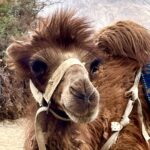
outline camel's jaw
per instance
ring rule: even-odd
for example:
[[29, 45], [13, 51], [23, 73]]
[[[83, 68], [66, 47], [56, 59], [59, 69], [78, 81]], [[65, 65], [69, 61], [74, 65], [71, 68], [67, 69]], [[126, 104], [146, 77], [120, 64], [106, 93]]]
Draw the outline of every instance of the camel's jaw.
[[81, 115], [79, 115], [74, 112], [69, 111], [69, 110], [64, 107], [65, 113], [67, 114], [71, 121], [75, 122], [76, 123], [86, 123], [94, 121], [97, 117], [99, 113], [99, 107], [98, 106], [92, 111], [87, 112], [87, 114]]

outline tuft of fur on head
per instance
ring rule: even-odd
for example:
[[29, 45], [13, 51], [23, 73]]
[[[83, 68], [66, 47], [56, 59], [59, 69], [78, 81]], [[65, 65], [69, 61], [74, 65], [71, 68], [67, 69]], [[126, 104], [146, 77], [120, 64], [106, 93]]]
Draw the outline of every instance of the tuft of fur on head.
[[120, 21], [115, 24], [111, 26], [109, 26], [103, 29], [98, 33], [97, 33], [95, 37], [96, 39], [96, 45], [102, 50], [113, 56], [126, 57], [136, 60], [140, 65], [143, 65], [147, 63], [150, 59], [150, 35], [147, 29], [146, 29], [138, 24], [135, 23], [131, 21]]
[[[15, 70], [19, 76], [24, 77], [30, 77], [29, 64], [29, 62], [31, 58], [35, 53], [44, 49], [52, 49], [48, 51], [51, 51], [56, 49], [60, 49], [63, 51], [70, 50], [72, 46], [73, 47], [77, 48], [90, 49], [91, 41], [91, 39], [90, 39], [92, 31], [88, 23], [89, 22], [86, 22], [85, 18], [81, 18], [75, 15], [75, 12], [70, 10], [58, 10], [60, 11], [56, 11], [53, 15], [47, 17], [47, 18], [39, 20], [36, 30], [31, 33], [33, 34], [27, 35], [25, 38], [24, 36], [22, 41], [14, 41], [7, 49], [7, 54], [8, 56], [7, 63], [10, 69]], [[49, 52], [52, 53], [54, 52]]]
[[86, 47], [89, 43], [89, 36], [92, 32], [92, 31], [89, 26], [89, 23], [85, 21], [85, 18], [81, 18], [76, 15], [75, 11], [69, 10], [58, 10], [58, 11], [53, 14], [53, 15], [48, 17], [45, 19], [40, 21], [36, 32], [34, 36], [33, 37], [33, 41], [39, 41], [43, 40], [48, 42], [48, 43], [52, 45], [56, 45], [62, 48], [66, 48], [71, 46], [73, 45], [77, 47]]

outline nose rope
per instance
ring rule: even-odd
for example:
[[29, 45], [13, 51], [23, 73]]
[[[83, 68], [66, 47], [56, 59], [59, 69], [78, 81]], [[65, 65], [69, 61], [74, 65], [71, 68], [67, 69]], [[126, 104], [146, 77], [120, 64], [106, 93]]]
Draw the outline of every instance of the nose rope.
[[[35, 86], [32, 81], [31, 79], [30, 82], [30, 89], [32, 93], [32, 94], [36, 101], [41, 107], [37, 110], [35, 120], [35, 133], [37, 142], [39, 149], [40, 150], [46, 150], [46, 145], [45, 147], [46, 142], [44, 136], [44, 134], [42, 130], [41, 123], [41, 119], [43, 119], [39, 116], [42, 116], [44, 113], [46, 116], [46, 112], [49, 111], [57, 118], [66, 121], [66, 118], [64, 118], [58, 115], [49, 107], [51, 100], [51, 98], [54, 92], [64, 75], [68, 68], [69, 68], [74, 65], [79, 65], [83, 67], [87, 73], [88, 75], [88, 73], [84, 65], [84, 63], [82, 63], [76, 58], [69, 58], [60, 64], [60, 65], [55, 71], [52, 76], [49, 80], [47, 84], [46, 89], [44, 93], [41, 93]], [[42, 107], [43, 99], [49, 104], [47, 107], [43, 106]], [[68, 119], [67, 120], [68, 122]]]

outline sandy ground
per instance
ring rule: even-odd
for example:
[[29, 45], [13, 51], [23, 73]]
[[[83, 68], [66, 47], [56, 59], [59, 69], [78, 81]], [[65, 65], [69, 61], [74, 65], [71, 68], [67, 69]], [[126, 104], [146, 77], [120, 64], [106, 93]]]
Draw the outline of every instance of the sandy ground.
[[25, 133], [24, 135], [25, 131], [24, 133], [23, 123], [25, 123], [25, 120], [21, 119], [18, 120], [14, 122], [14, 123], [6, 121], [5, 122], [1, 122], [0, 125], [0, 150], [23, 150], [24, 137]]

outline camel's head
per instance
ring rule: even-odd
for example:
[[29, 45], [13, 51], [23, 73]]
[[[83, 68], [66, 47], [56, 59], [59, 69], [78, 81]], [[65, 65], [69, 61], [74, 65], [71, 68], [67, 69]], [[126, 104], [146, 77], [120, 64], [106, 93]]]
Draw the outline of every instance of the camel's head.
[[[68, 68], [65, 73], [55, 91], [52, 97], [52, 99], [54, 103], [58, 103], [61, 108], [69, 117], [69, 118], [75, 122], [87, 122], [92, 121], [97, 117], [99, 110], [99, 94], [98, 92], [90, 80], [90, 78], [88, 70], [84, 65], [80, 64], [74, 64]], [[91, 72], [96, 69], [99, 60], [94, 60], [90, 66], [90, 68], [89, 68]], [[66, 60], [66, 62], [71, 60], [72, 61], [73, 61], [72, 57], [71, 59]]]
[[[100, 59], [95, 55], [94, 48], [90, 39], [91, 31], [86, 23], [82, 17], [82, 19], [74, 15], [74, 13], [67, 11], [61, 11], [54, 14], [53, 16], [41, 21], [36, 31], [22, 41], [17, 41], [10, 45], [7, 50], [8, 56], [8, 65], [16, 71], [19, 76], [30, 79], [40, 93], [45, 93], [46, 90], [48, 95], [51, 91], [48, 87], [51, 86], [55, 87], [51, 95], [50, 99], [47, 100], [47, 102], [51, 101], [51, 108], [54, 112], [63, 117], [68, 117], [73, 121], [78, 123], [85, 122], [89, 122], [95, 120], [98, 115], [99, 111], [99, 101], [100, 97], [98, 91], [94, 86], [91, 81], [95, 75], [100, 63]], [[54, 83], [49, 83], [52, 78], [55, 78]], [[45, 100], [43, 105], [47, 105]], [[59, 82], [57, 82], [60, 76]]]

